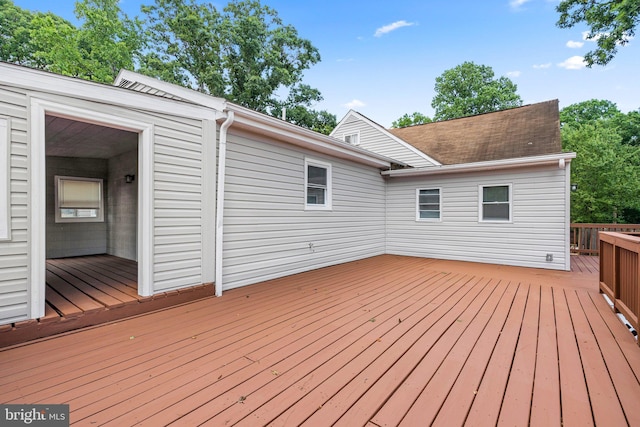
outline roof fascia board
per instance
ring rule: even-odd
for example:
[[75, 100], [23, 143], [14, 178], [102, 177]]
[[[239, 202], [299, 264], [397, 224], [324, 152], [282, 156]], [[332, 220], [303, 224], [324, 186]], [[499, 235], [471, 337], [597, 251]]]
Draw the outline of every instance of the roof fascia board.
[[226, 105], [226, 100], [222, 98], [217, 97], [203, 93], [171, 83], [166, 82], [128, 70], [122, 69], [114, 81], [114, 85], [119, 86], [125, 80], [139, 83], [188, 100], [197, 104], [211, 108], [219, 111], [223, 111]]
[[442, 164], [436, 160], [405, 141], [389, 132], [389, 131], [377, 123], [366, 117], [354, 110], [350, 110], [340, 123], [342, 123], [350, 113], [367, 123], [371, 126], [380, 131], [393, 140], [426, 160], [430, 162], [435, 166], [441, 166]]
[[211, 119], [211, 111], [201, 106], [180, 102], [180, 109], [176, 109], [176, 101], [148, 95], [113, 86], [61, 75], [17, 65], [0, 63], [0, 85], [4, 84], [27, 90], [53, 94], [119, 106], [138, 108], [144, 110], [199, 119]]
[[235, 113], [234, 125], [258, 130], [280, 138], [290, 143], [330, 155], [351, 160], [380, 168], [389, 168], [392, 163], [399, 163], [394, 160], [348, 144], [329, 136], [324, 135], [266, 115], [232, 103], [227, 103], [227, 109]]
[[474, 172], [491, 171], [518, 168], [557, 165], [560, 167], [564, 167], [565, 162], [568, 163], [576, 157], [576, 153], [571, 152], [557, 154], [540, 156], [506, 159], [494, 161], [449, 165], [445, 165], [438, 167], [433, 167], [409, 169], [403, 169], [384, 171], [381, 174], [391, 177], [409, 177]]

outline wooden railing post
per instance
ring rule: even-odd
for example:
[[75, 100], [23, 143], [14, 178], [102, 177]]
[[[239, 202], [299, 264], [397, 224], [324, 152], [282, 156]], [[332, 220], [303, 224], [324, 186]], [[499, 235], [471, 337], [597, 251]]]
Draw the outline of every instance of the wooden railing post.
[[600, 257], [600, 290], [612, 300], [614, 305], [614, 311], [622, 313], [629, 322], [636, 330], [640, 330], [640, 234], [634, 235], [615, 232], [601, 232], [599, 240], [601, 252]]

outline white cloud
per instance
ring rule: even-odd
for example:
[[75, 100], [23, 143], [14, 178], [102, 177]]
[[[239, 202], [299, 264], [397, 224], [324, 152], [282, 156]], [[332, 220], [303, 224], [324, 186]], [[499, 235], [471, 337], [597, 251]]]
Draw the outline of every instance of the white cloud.
[[577, 70], [586, 67], [586, 64], [584, 60], [584, 57], [580, 56], [572, 56], [563, 62], [557, 64], [559, 67], [571, 70]]
[[525, 4], [532, 0], [511, 0], [509, 3], [512, 8], [517, 9]]
[[535, 69], [546, 69], [550, 68], [552, 64], [550, 63], [547, 63], [543, 64], [534, 64], [533, 67]]
[[581, 48], [584, 44], [584, 42], [569, 40], [566, 44], [567, 47], [572, 48]]
[[516, 78], [520, 76], [521, 75], [521, 71], [511, 71], [506, 73], [507, 77], [511, 77]]
[[376, 30], [374, 36], [376, 37], [380, 37], [383, 35], [403, 27], [412, 26], [417, 24], [409, 22], [402, 20], [401, 20], [381, 27]]
[[363, 102], [357, 99], [353, 99], [353, 100], [343, 105], [346, 107], [350, 109], [358, 108], [366, 106], [367, 105]]

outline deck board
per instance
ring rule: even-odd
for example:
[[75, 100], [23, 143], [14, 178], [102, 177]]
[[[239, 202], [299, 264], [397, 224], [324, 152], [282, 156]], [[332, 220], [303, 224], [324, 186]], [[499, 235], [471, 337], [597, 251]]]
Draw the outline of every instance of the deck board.
[[229, 291], [220, 298], [209, 298], [7, 349], [0, 349], [0, 401], [8, 403], [69, 403], [72, 425], [246, 425], [334, 425], [353, 426], [440, 425], [445, 426], [513, 424], [562, 426], [585, 425], [638, 425], [640, 347], [597, 292], [597, 275], [587, 272], [553, 272], [430, 260], [386, 255], [313, 271]]

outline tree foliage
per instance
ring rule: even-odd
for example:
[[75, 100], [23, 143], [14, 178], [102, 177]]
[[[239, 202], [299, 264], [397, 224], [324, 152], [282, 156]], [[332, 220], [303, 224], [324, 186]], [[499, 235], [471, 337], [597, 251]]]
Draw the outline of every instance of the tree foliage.
[[233, 0], [220, 10], [211, 4], [192, 0], [156, 0], [152, 6], [142, 6], [144, 20], [128, 18], [119, 7], [119, 0], [80, 0], [76, 2], [75, 14], [81, 24], [77, 27], [54, 14], [28, 11], [15, 6], [10, 0], [0, 0], [0, 60], [47, 70], [57, 73], [108, 83], [113, 81], [120, 69], [128, 69], [229, 100], [264, 113], [280, 116], [282, 107], [289, 109], [288, 120], [308, 128], [329, 133], [336, 123], [335, 116], [325, 111], [314, 111], [313, 105], [323, 99], [319, 91], [301, 83], [304, 71], [321, 60], [319, 52], [309, 41], [299, 36], [295, 28], [284, 24], [274, 9], [261, 4], [259, 0]]
[[507, 77], [494, 78], [494, 71], [490, 66], [478, 65], [472, 62], [464, 62], [464, 63], [446, 71], [436, 79], [435, 88], [436, 93], [431, 104], [435, 111], [434, 119], [438, 121], [508, 109], [522, 105], [522, 100], [517, 93], [517, 86]]
[[[209, 3], [198, 3], [194, 0], [156, 0], [155, 5], [143, 7], [149, 23], [149, 33], [153, 49], [143, 61], [142, 72], [179, 84], [188, 85], [197, 90], [216, 96], [223, 97], [239, 104], [255, 110], [268, 113], [277, 102], [276, 93], [283, 88], [293, 90], [301, 83], [304, 71], [320, 60], [319, 51], [307, 40], [300, 37], [294, 27], [284, 24], [274, 9], [263, 5], [258, 0], [232, 1], [221, 11]], [[302, 88], [298, 88], [297, 98], [310, 92]], [[313, 96], [303, 101], [314, 101]]]
[[140, 21], [131, 20], [119, 9], [118, 0], [83, 0], [76, 3], [75, 14], [82, 23], [79, 27], [51, 13], [31, 12], [18, 7], [8, 0], [0, 0], [0, 35], [2, 42], [0, 49], [0, 59], [10, 62], [63, 74], [102, 82], [111, 83], [121, 68], [133, 69], [135, 59], [143, 44], [143, 39]]
[[566, 107], [561, 111], [563, 149], [577, 152], [577, 158], [573, 160], [571, 168], [571, 182], [578, 185], [577, 191], [571, 194], [571, 219], [575, 222], [601, 223], [620, 222], [640, 223], [640, 146], [635, 143], [640, 132], [640, 126], [632, 126], [637, 116], [637, 111], [626, 114], [619, 111], [614, 103], [601, 100], [591, 100]]
[[628, 43], [633, 37], [640, 18], [640, 0], [562, 0], [556, 8], [560, 15], [557, 25], [561, 28], [570, 28], [578, 24], [585, 24], [590, 28], [586, 38], [597, 42], [597, 48], [585, 55], [585, 60], [590, 68], [593, 64], [605, 65], [611, 61], [617, 52], [618, 46]]
[[392, 122], [391, 128], [402, 128], [410, 126], [430, 123], [433, 121], [429, 117], [422, 114], [423, 113], [415, 112], [411, 114], [405, 114], [398, 119]]

